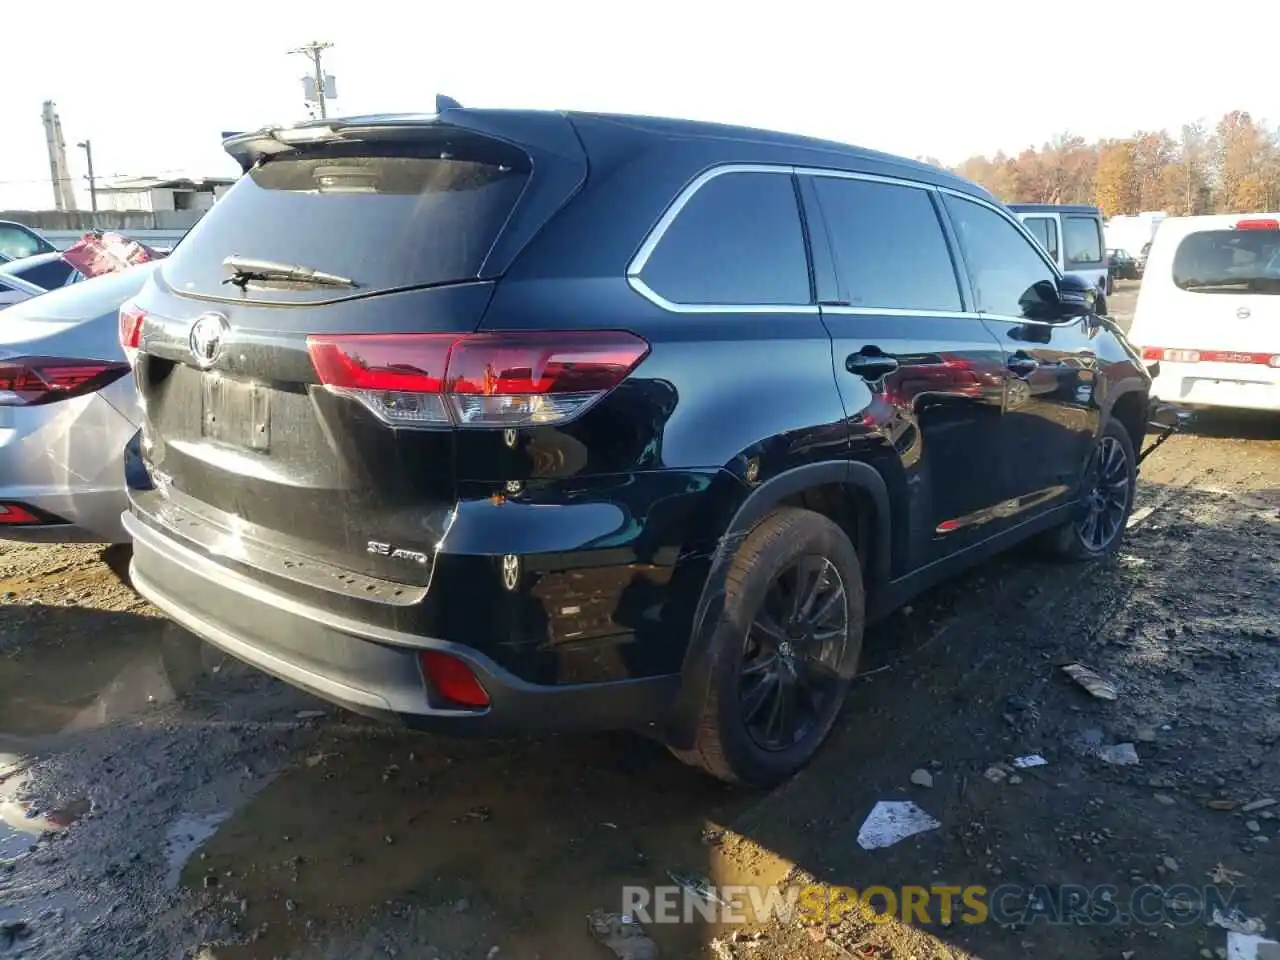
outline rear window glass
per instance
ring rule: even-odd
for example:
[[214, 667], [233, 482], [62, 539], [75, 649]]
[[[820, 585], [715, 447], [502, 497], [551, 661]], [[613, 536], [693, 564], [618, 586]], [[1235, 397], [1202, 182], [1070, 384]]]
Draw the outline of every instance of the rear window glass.
[[1055, 262], [1058, 257], [1058, 233], [1056, 221], [1042, 217], [1024, 218], [1023, 223]]
[[807, 255], [792, 177], [776, 173], [738, 172], [718, 175], [695, 192], [661, 238], [641, 272], [641, 279], [661, 296], [679, 305], [807, 305], [811, 299]]
[[1098, 219], [1090, 217], [1069, 216], [1065, 218], [1063, 227], [1066, 258], [1072, 263], [1094, 263], [1103, 260], [1101, 228]]
[[1206, 293], [1280, 293], [1280, 230], [1215, 230], [1191, 233], [1182, 239], [1175, 253], [1172, 270], [1174, 283], [1181, 289]]
[[[358, 285], [357, 293], [475, 278], [530, 177], [529, 160], [523, 153], [488, 140], [432, 147], [424, 144], [333, 144], [278, 156], [248, 171], [193, 228], [165, 262], [164, 277], [177, 290], [229, 295], [235, 289], [222, 284], [231, 275], [221, 263], [228, 255], [305, 267], [351, 279]], [[275, 285], [253, 285], [248, 290], [255, 299], [327, 299], [347, 292], [333, 287], [293, 290]]]
[[66, 284], [74, 269], [69, 263], [58, 256], [40, 263], [25, 266], [20, 262], [11, 263], [5, 271], [42, 287], [48, 291]]

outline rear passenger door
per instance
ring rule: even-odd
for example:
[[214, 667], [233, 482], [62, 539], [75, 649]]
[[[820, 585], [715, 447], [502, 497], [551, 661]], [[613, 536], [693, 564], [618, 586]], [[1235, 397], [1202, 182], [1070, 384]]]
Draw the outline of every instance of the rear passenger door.
[[824, 240], [834, 262], [836, 290], [820, 291], [823, 318], [833, 338], [835, 371], [852, 438], [854, 458], [874, 462], [889, 482], [892, 499], [909, 526], [893, 556], [905, 558], [894, 574], [903, 575], [996, 533], [1002, 522], [995, 509], [1003, 495], [999, 479], [1001, 401], [1004, 357], [996, 339], [967, 305], [933, 189], [924, 184], [867, 177], [816, 173], [802, 177], [815, 243], [815, 263]]
[[1021, 517], [1058, 504], [1075, 488], [1098, 425], [1098, 411], [1094, 396], [1096, 378], [1094, 340], [1098, 328], [1094, 318], [1075, 318], [1066, 322], [1045, 322], [1044, 284], [1056, 284], [1057, 274], [1034, 243], [1016, 227], [1013, 218], [980, 201], [951, 194], [942, 195], [967, 266], [977, 309], [1006, 352], [1003, 463], [1011, 513]]

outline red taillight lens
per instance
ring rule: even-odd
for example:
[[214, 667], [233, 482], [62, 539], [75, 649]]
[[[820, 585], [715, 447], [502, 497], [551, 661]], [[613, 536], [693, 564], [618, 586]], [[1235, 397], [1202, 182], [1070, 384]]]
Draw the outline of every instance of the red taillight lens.
[[1235, 224], [1235, 229], [1241, 230], [1280, 231], [1280, 220], [1272, 218], [1258, 218], [1256, 219], [1246, 219], [1239, 221]]
[[432, 393], [441, 393], [450, 349], [457, 337], [453, 335], [376, 335], [312, 336], [308, 338], [308, 349], [318, 375], [323, 383], [348, 389]]
[[320, 381], [337, 392], [354, 397], [386, 422], [407, 427], [450, 423], [442, 393], [449, 352], [457, 335], [417, 334], [374, 335], [312, 336], [308, 338], [308, 349]]
[[123, 305], [119, 312], [119, 337], [122, 347], [126, 350], [135, 350], [140, 347], [142, 330], [146, 314], [131, 302]]
[[443, 699], [455, 704], [468, 707], [487, 707], [490, 702], [488, 695], [468, 665], [461, 660], [449, 655], [435, 651], [425, 651], [420, 654], [420, 660], [425, 677], [435, 693]]
[[1172, 363], [1196, 363], [1202, 359], [1201, 352], [1194, 350], [1178, 349], [1155, 347], [1145, 347], [1142, 352], [1143, 360], [1153, 360], [1166, 361]]
[[355, 397], [387, 423], [406, 426], [436, 424], [508, 427], [562, 422], [581, 412], [621, 382], [649, 352], [645, 340], [623, 331], [565, 331], [561, 332], [495, 333], [460, 336], [435, 334], [317, 335], [308, 338], [308, 348], [320, 382], [336, 391]]
[[1151, 347], [1147, 347], [1142, 350], [1143, 360], [1161, 360], [1173, 363], [1227, 363], [1268, 365], [1272, 367], [1280, 367], [1280, 356], [1264, 353], [1211, 350], [1195, 350]]
[[50, 403], [95, 392], [129, 372], [130, 368], [126, 363], [91, 360], [32, 357], [24, 357], [0, 361], [0, 406], [30, 406]]
[[17, 504], [0, 504], [0, 524], [9, 525], [38, 525], [42, 523], [41, 519], [24, 507]]

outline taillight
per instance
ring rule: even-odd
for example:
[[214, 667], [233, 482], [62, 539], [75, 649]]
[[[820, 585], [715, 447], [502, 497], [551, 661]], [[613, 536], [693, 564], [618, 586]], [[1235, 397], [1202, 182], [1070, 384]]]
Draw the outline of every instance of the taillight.
[[43, 521], [24, 506], [11, 503], [0, 504], [0, 524], [9, 525], [40, 525]]
[[1142, 352], [1143, 360], [1161, 360], [1173, 363], [1193, 363], [1206, 362], [1268, 365], [1280, 369], [1280, 354], [1275, 355], [1266, 353], [1211, 350], [1196, 350], [1150, 347], [1145, 347]]
[[455, 704], [468, 707], [487, 707], [490, 702], [489, 696], [468, 665], [458, 658], [436, 651], [423, 651], [419, 656], [425, 678], [435, 693], [441, 698]]
[[1255, 218], [1251, 219], [1244, 219], [1236, 222], [1235, 229], [1242, 230], [1280, 231], [1280, 220], [1272, 218]]
[[131, 302], [126, 302], [119, 310], [119, 338], [121, 345], [126, 351], [135, 350], [140, 347], [142, 330], [146, 314]]
[[308, 338], [308, 349], [321, 384], [336, 392], [356, 398], [386, 423], [401, 426], [453, 424], [474, 427], [510, 427], [563, 422], [580, 413], [620, 383], [646, 356], [650, 348], [643, 339], [623, 331], [490, 332], [463, 336], [452, 334], [382, 334], [314, 335]]
[[0, 361], [0, 406], [31, 406], [45, 404], [93, 393], [128, 373], [130, 369], [129, 364], [107, 361], [38, 357], [21, 357]]

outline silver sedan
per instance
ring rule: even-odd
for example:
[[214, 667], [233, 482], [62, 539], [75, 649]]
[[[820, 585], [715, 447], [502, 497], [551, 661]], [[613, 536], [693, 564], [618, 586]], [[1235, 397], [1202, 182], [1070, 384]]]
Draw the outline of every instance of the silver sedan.
[[139, 416], [132, 374], [119, 342], [118, 311], [121, 304], [139, 292], [155, 264], [146, 264], [56, 289], [0, 310], [0, 538], [42, 542], [129, 542], [119, 520], [125, 506], [122, 450], [138, 429]]

